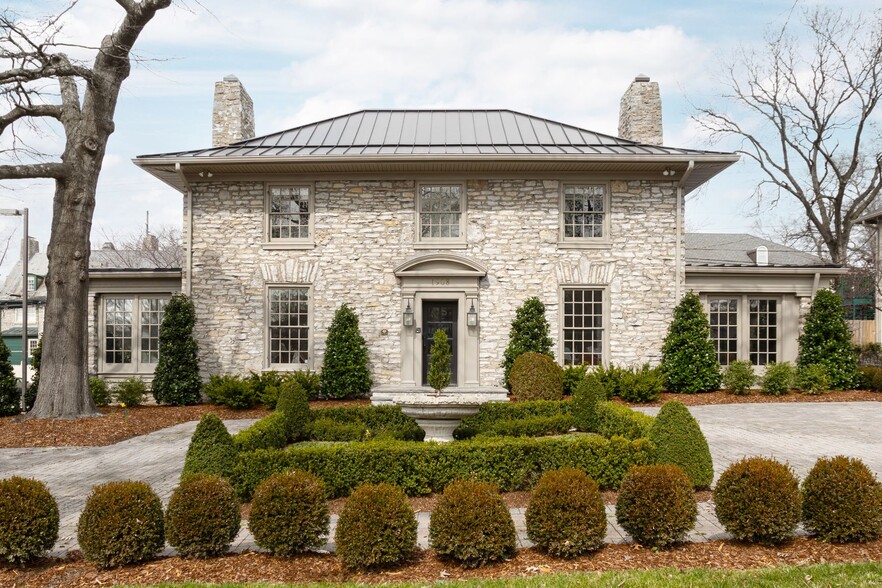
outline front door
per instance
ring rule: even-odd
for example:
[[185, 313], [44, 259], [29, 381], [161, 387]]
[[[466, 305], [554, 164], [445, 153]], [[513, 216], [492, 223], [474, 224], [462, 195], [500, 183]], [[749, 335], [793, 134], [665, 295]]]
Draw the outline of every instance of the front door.
[[457, 385], [457, 335], [458, 301], [423, 301], [422, 312], [423, 321], [422, 330], [422, 345], [423, 349], [422, 372], [422, 385], [427, 386], [428, 367], [433, 336], [436, 330], [440, 329], [446, 332], [452, 348], [451, 361], [451, 374], [450, 385]]

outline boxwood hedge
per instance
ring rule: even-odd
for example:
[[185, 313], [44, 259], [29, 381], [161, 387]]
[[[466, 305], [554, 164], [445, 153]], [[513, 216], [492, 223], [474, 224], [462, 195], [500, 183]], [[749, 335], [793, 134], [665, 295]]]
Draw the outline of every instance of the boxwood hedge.
[[459, 440], [471, 438], [478, 435], [489, 436], [534, 436], [565, 433], [573, 426], [572, 401], [555, 401], [539, 400], [513, 403], [489, 403], [482, 405], [476, 414], [465, 418], [453, 434], [454, 438]]
[[603, 488], [615, 488], [631, 466], [651, 463], [653, 451], [651, 443], [644, 439], [630, 441], [622, 437], [605, 438], [591, 435], [569, 435], [561, 437], [486, 439], [445, 444], [386, 441], [343, 443], [311, 443], [292, 446], [282, 450], [259, 450], [240, 454], [230, 480], [242, 500], [248, 500], [259, 483], [274, 473], [294, 469], [310, 472], [323, 480], [331, 497], [345, 496], [362, 483], [390, 483], [402, 487], [407, 494], [413, 496], [439, 492], [449, 483], [458, 478], [476, 478], [494, 483], [502, 492], [531, 488], [545, 471], [569, 467], [583, 470]]

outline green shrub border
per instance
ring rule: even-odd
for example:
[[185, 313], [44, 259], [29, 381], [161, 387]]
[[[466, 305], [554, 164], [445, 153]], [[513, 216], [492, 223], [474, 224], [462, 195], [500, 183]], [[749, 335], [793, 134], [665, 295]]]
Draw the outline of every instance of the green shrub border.
[[504, 492], [532, 488], [545, 471], [569, 467], [583, 470], [603, 488], [616, 488], [631, 466], [647, 464], [652, 461], [653, 445], [645, 439], [630, 441], [622, 437], [605, 438], [591, 435], [570, 435], [560, 437], [538, 438], [513, 438], [465, 441], [445, 444], [392, 441], [327, 444], [304, 444], [281, 450], [259, 450], [240, 454], [230, 480], [242, 500], [248, 500], [259, 483], [274, 473], [294, 469], [310, 472], [323, 480], [331, 497], [345, 496], [362, 483], [391, 483], [399, 486], [410, 496], [424, 495], [442, 491], [447, 484], [458, 478], [475, 478], [494, 483]]

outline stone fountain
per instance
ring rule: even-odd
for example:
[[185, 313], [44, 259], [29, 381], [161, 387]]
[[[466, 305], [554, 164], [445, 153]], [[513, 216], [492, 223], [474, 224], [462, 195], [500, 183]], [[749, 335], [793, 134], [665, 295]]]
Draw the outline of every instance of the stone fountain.
[[508, 402], [507, 390], [497, 387], [456, 387], [448, 388], [438, 394], [429, 387], [386, 385], [375, 388], [372, 392], [371, 401], [372, 405], [393, 405], [400, 406], [403, 413], [415, 419], [417, 423], [426, 433], [425, 441], [449, 442], [453, 440], [452, 434], [463, 418], [476, 414], [481, 405], [490, 402]]

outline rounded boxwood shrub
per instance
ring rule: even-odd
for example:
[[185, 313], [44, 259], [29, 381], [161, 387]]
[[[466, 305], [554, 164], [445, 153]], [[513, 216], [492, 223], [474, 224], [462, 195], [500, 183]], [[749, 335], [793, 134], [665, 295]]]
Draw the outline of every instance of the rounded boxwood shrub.
[[824, 394], [830, 390], [830, 380], [825, 366], [821, 364], [811, 364], [803, 366], [798, 369], [797, 376], [798, 386], [803, 395], [819, 395]]
[[532, 495], [525, 514], [528, 537], [539, 549], [557, 557], [572, 557], [601, 548], [605, 536], [607, 523], [605, 509], [597, 483], [580, 470], [567, 468], [547, 472], [541, 477]]
[[563, 370], [549, 355], [533, 352], [524, 352], [514, 362], [510, 374], [511, 389], [513, 398], [520, 401], [543, 400], [560, 400], [563, 395]]
[[151, 387], [152, 394], [158, 403], [178, 406], [198, 404], [201, 400], [200, 390], [202, 386], [198, 363], [198, 345], [193, 334], [196, 319], [195, 308], [191, 299], [183, 294], [175, 294], [166, 305], [159, 331], [159, 357]]
[[283, 415], [282, 420], [288, 439], [292, 441], [302, 438], [309, 418], [309, 404], [307, 393], [299, 383], [292, 379], [283, 383], [279, 389], [279, 395], [276, 410]]
[[564, 396], [570, 396], [574, 394], [579, 385], [587, 374], [587, 365], [582, 364], [578, 365], [568, 365], [563, 367], [563, 392]]
[[249, 527], [258, 546], [269, 550], [276, 555], [289, 556], [322, 546], [329, 531], [330, 516], [327, 505], [325, 487], [322, 481], [310, 473], [298, 471], [289, 471], [274, 474], [259, 484], [252, 499]]
[[183, 478], [192, 473], [204, 473], [226, 478], [230, 476], [237, 459], [237, 452], [231, 436], [218, 416], [213, 413], [207, 413], [200, 420], [191, 439], [181, 476]]
[[665, 375], [667, 389], [672, 392], [691, 393], [710, 391], [718, 389], [721, 381], [720, 368], [714, 343], [710, 338], [710, 328], [707, 316], [697, 294], [689, 290], [675, 309], [673, 318], [663, 343], [661, 367]]
[[154, 557], [164, 546], [164, 525], [161, 501], [147, 483], [135, 481], [116, 481], [94, 487], [87, 500], [77, 525], [77, 537], [85, 559], [104, 569], [139, 562]]
[[392, 565], [405, 561], [415, 549], [417, 538], [417, 521], [413, 510], [403, 490], [397, 486], [381, 482], [381, 484], [364, 484], [355, 489], [346, 502], [339, 518], [335, 534], [338, 555], [342, 560], [344, 566], [351, 569], [362, 569]]
[[714, 490], [715, 511], [718, 519], [728, 532], [738, 540], [771, 545], [790, 540], [801, 516], [801, 499], [798, 481], [790, 467], [775, 460], [762, 457], [751, 457], [735, 462], [722, 473]]
[[111, 396], [109, 387], [105, 379], [95, 376], [89, 378], [89, 383], [90, 393], [93, 401], [97, 407], [105, 407], [109, 405], [111, 400]]
[[368, 366], [368, 354], [366, 342], [360, 331], [358, 315], [347, 304], [343, 304], [337, 310], [328, 331], [324, 359], [320, 376], [320, 385], [321, 393], [324, 397], [337, 399], [366, 397], [371, 391], [372, 380]]
[[678, 401], [668, 401], [663, 405], [648, 431], [648, 437], [655, 446], [655, 463], [674, 464], [682, 467], [695, 488], [708, 488], [713, 480], [713, 462], [706, 439], [699, 426], [687, 408]]
[[874, 540], [882, 536], [882, 487], [873, 474], [861, 460], [842, 456], [822, 458], [817, 461], [804, 480], [802, 487], [803, 506], [802, 517], [806, 531], [822, 540], [837, 543], [867, 541]]
[[238, 375], [215, 375], [210, 376], [208, 381], [203, 387], [203, 391], [212, 403], [223, 405], [235, 410], [242, 410], [252, 408], [258, 401], [250, 380]]
[[12, 477], [0, 481], [0, 560], [15, 564], [27, 563], [53, 547], [58, 537], [59, 525], [59, 514], [57, 502], [43, 483], [36, 480], [19, 477]]
[[496, 561], [513, 557], [516, 545], [516, 531], [509, 511], [494, 485], [472, 480], [457, 480], [446, 486], [431, 515], [429, 530], [430, 545], [441, 558], [451, 558], [467, 568], [475, 568]]
[[659, 368], [653, 368], [645, 364], [638, 369], [633, 368], [621, 371], [618, 386], [618, 394], [625, 402], [643, 403], [656, 401], [664, 389], [664, 375]]
[[882, 368], [870, 366], [862, 366], [858, 368], [861, 375], [861, 380], [860, 387], [863, 389], [875, 391], [882, 391]]
[[171, 496], [165, 516], [165, 528], [169, 544], [178, 550], [180, 555], [186, 557], [206, 557], [219, 555], [225, 552], [238, 533], [241, 521], [240, 506], [232, 487], [225, 479], [206, 474], [192, 474], [183, 480]]
[[127, 407], [134, 407], [139, 406], [144, 402], [147, 391], [146, 384], [139, 378], [134, 376], [125, 379], [113, 385], [111, 393], [117, 403], [123, 404]]
[[650, 548], [664, 548], [683, 541], [696, 522], [697, 516], [697, 505], [689, 478], [678, 465], [659, 465], [633, 466], [623, 479], [619, 489], [616, 506], [616, 517], [619, 524], [637, 543]]
[[761, 392], [768, 395], [779, 396], [786, 394], [792, 389], [795, 381], [795, 370], [793, 366], [790, 362], [783, 362], [768, 364], [765, 368], [765, 372], [760, 381], [761, 388]]
[[606, 402], [608, 397], [607, 388], [599, 377], [593, 373], [589, 373], [581, 382], [574, 393], [572, 410], [574, 423], [578, 430], [588, 432], [597, 432], [597, 403]]
[[808, 365], [819, 364], [825, 368], [831, 389], [849, 389], [858, 384], [857, 357], [852, 345], [852, 334], [845, 320], [845, 314], [839, 294], [831, 290], [823, 289], [817, 292], [806, 316], [803, 331], [798, 338], [799, 348], [798, 365], [801, 369]]
[[751, 387], [756, 383], [757, 379], [753, 364], [747, 360], [736, 360], [728, 365], [723, 374], [722, 381], [724, 389], [733, 394], [740, 395], [747, 395]]

